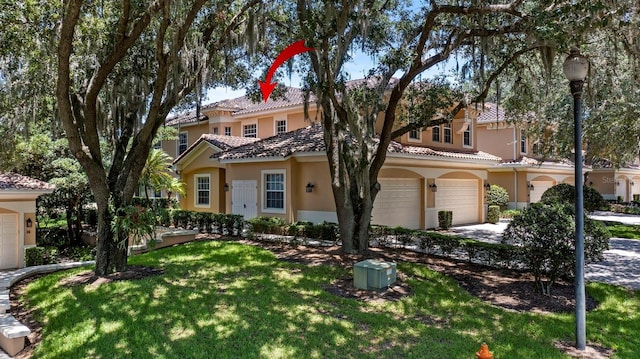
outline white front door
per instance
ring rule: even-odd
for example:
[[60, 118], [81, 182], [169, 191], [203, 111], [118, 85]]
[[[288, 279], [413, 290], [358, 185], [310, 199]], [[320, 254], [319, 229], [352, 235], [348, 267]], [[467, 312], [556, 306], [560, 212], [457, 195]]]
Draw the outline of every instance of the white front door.
[[627, 180], [623, 178], [618, 178], [616, 181], [616, 197], [621, 199], [622, 202], [626, 202], [628, 201], [627, 194]]
[[0, 214], [0, 269], [15, 268], [20, 266], [18, 252], [19, 246], [18, 223], [18, 214]]
[[435, 194], [435, 204], [437, 212], [445, 210], [452, 211], [452, 225], [475, 223], [479, 223], [479, 207], [478, 180], [454, 179], [436, 179], [437, 191]]
[[257, 217], [257, 180], [232, 180], [232, 213], [243, 215], [245, 220]]
[[420, 208], [421, 198], [420, 179], [392, 179], [386, 178], [379, 180], [381, 188], [373, 205], [372, 218], [372, 224], [392, 226], [400, 226], [405, 228], [416, 229], [420, 228], [421, 209]]

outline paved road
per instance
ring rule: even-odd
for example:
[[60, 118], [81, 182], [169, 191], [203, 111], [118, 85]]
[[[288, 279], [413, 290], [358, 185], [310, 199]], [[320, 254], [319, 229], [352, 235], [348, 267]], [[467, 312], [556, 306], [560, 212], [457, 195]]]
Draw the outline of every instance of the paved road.
[[[604, 252], [604, 261], [596, 263], [586, 264], [585, 269], [585, 280], [618, 285], [636, 290], [640, 289], [640, 240], [614, 238], [610, 239], [610, 249]], [[503, 232], [508, 225], [508, 221], [502, 221], [496, 224], [483, 224], [453, 227], [452, 231], [462, 236], [493, 243], [499, 243]], [[606, 221], [615, 221], [627, 224], [640, 224], [640, 216], [622, 214], [607, 212], [595, 212], [590, 218]]]

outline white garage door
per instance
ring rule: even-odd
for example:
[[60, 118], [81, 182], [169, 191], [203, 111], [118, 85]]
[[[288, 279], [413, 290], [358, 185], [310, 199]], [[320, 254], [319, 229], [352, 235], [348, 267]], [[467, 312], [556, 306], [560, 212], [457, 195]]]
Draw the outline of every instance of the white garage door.
[[18, 216], [15, 214], [0, 214], [0, 269], [12, 268], [16, 268], [19, 266], [18, 259], [19, 259], [18, 252]]
[[448, 210], [453, 212], [452, 217], [452, 225], [473, 223], [477, 223], [479, 219], [478, 210], [479, 208], [478, 203], [479, 199], [478, 194], [478, 180], [436, 179], [437, 189], [435, 196], [435, 205], [437, 211]]
[[377, 196], [373, 206], [372, 220], [372, 224], [392, 226], [401, 226], [406, 228], [415, 229], [420, 228], [420, 217], [421, 213], [420, 206], [421, 200], [420, 179], [380, 179], [381, 189]]
[[546, 190], [550, 188], [554, 185], [554, 181], [531, 181], [530, 184], [534, 186], [534, 189], [530, 191], [530, 198], [529, 196], [530, 203], [536, 203], [540, 201], [542, 196]]

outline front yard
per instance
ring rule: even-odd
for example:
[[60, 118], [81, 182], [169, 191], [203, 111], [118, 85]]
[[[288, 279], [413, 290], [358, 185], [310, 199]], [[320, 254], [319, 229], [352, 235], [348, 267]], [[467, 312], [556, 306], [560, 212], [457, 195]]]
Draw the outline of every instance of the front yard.
[[[350, 275], [350, 268], [337, 265], [311, 265], [278, 260], [271, 252], [252, 245], [219, 241], [201, 241], [131, 257], [130, 264], [156, 267], [164, 272], [138, 280], [78, 283], [82, 270], [62, 272], [37, 279], [27, 286], [23, 299], [36, 310], [36, 319], [43, 323], [42, 340], [33, 352], [36, 358], [105, 358], [120, 357], [143, 358], [412, 358], [472, 358], [482, 342], [488, 343], [496, 358], [563, 358], [567, 356], [554, 347], [554, 342], [573, 342], [574, 323], [572, 314], [541, 314], [506, 310], [486, 303], [466, 292], [453, 280], [418, 263], [399, 263], [398, 268], [411, 292], [398, 300], [362, 300], [337, 296], [324, 289], [331, 283]], [[588, 291], [601, 305], [587, 315], [588, 342], [614, 349], [614, 358], [635, 358], [640, 350], [640, 294], [600, 284], [589, 284]]]

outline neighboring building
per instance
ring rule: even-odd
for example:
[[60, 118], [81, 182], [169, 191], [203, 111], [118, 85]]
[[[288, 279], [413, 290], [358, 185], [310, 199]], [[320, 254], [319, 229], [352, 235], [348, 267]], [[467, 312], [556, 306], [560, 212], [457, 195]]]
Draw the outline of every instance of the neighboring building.
[[[545, 191], [556, 184], [565, 183], [574, 184], [574, 167], [572, 162], [564, 160], [553, 160], [545, 159], [537, 152], [541, 143], [539, 138], [532, 139], [527, 136], [526, 128], [517, 125], [506, 120], [504, 111], [494, 103], [486, 103], [478, 108], [482, 111], [477, 120], [477, 148], [501, 157], [504, 162], [488, 168], [488, 182], [505, 188], [509, 194], [509, 208], [525, 208], [531, 203], [538, 202]], [[584, 174], [588, 171], [589, 167], [585, 165]]]
[[36, 247], [36, 198], [43, 194], [50, 193], [54, 190], [54, 186], [42, 181], [13, 173], [0, 173], [0, 269], [20, 268], [25, 266], [25, 248]]
[[[173, 163], [187, 185], [187, 194], [181, 201], [182, 208], [216, 212], [240, 213], [249, 218], [256, 216], [278, 216], [290, 221], [337, 221], [321, 127], [304, 120], [304, 100], [301, 90], [289, 88], [284, 99], [253, 104], [243, 98], [225, 101], [203, 107], [201, 120], [196, 121], [194, 114], [171, 120], [170, 124], [184, 128], [209, 128], [210, 134], [201, 133], [197, 140], [190, 142], [196, 131], [189, 132], [189, 148]], [[390, 147], [385, 165], [380, 174], [381, 190], [374, 205], [373, 223], [412, 228], [432, 228], [437, 226], [437, 211], [452, 210], [454, 224], [482, 222], [485, 217], [484, 188], [487, 178], [487, 168], [499, 164], [500, 158], [477, 150], [475, 123], [476, 113], [471, 106], [456, 115], [450, 123], [410, 132], [397, 139]], [[316, 107], [311, 97], [310, 118], [316, 118]], [[223, 127], [230, 128], [231, 136], [224, 136]], [[237, 147], [241, 139], [250, 142]], [[212, 140], [226, 142], [222, 146]], [[246, 105], [234, 107], [228, 103]]]
[[604, 199], [621, 202], [629, 202], [633, 201], [640, 202], [640, 166], [636, 165], [632, 165], [620, 168], [615, 168], [605, 161], [601, 161], [593, 166], [598, 167], [589, 172], [585, 181], [585, 185], [591, 186], [598, 191], [602, 195]]

